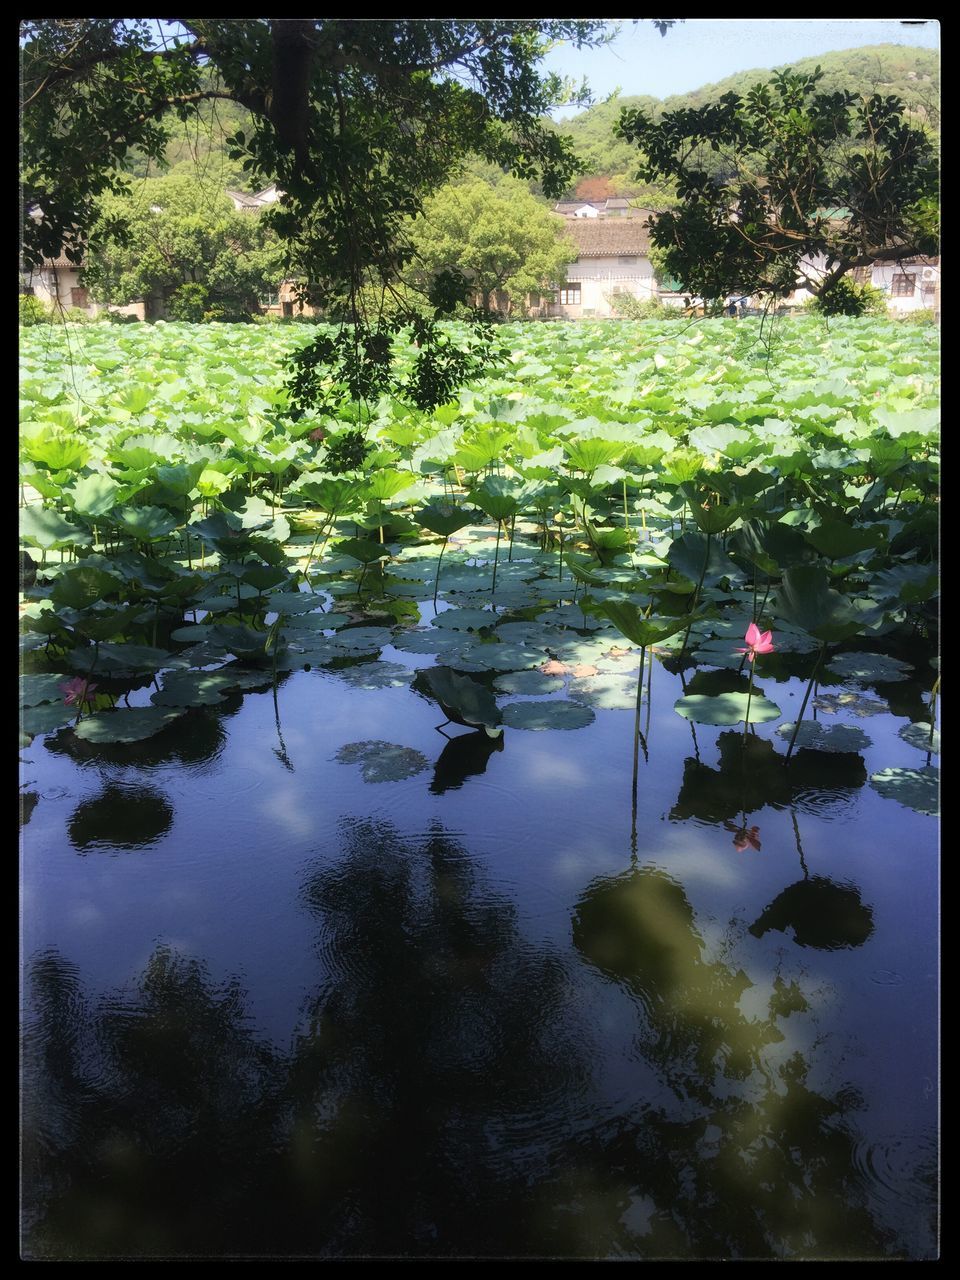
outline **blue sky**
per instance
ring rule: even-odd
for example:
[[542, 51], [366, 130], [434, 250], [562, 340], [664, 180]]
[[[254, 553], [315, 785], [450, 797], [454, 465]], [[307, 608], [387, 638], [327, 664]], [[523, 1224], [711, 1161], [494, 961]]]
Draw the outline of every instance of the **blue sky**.
[[[921, 25], [906, 25], [898, 19], [790, 19], [688, 19], [661, 37], [649, 20], [619, 20], [621, 32], [610, 46], [600, 50], [578, 50], [562, 45], [547, 55], [542, 68], [579, 80], [585, 76], [596, 100], [602, 100], [619, 86], [624, 95], [649, 94], [659, 98], [692, 90], [740, 71], [780, 66], [800, 58], [848, 48], [887, 43], [939, 49], [941, 28], [934, 18]], [[568, 110], [555, 113], [558, 119], [573, 114]]]

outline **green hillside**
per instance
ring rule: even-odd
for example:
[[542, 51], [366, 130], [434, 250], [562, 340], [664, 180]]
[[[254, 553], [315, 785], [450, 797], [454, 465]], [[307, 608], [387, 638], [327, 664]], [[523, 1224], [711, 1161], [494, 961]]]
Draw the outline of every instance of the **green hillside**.
[[[851, 91], [867, 95], [877, 92], [900, 97], [915, 122], [939, 132], [940, 57], [936, 51], [887, 44], [825, 54], [785, 64], [796, 71], [809, 72], [819, 65], [824, 74], [820, 85], [822, 92]], [[636, 166], [636, 147], [614, 137], [613, 130], [623, 107], [642, 108], [656, 115], [683, 107], [700, 107], [728, 92], [743, 93], [755, 84], [767, 80], [772, 72], [786, 67], [747, 70], [687, 93], [660, 100], [649, 96], [621, 96], [599, 103], [556, 127], [574, 140], [574, 147], [589, 174], [617, 176], [621, 188], [626, 185], [639, 192], [639, 185], [628, 180]]]

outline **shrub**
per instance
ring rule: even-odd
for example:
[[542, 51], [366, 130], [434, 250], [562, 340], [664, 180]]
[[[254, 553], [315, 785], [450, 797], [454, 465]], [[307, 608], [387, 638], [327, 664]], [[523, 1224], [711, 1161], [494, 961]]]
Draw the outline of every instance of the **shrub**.
[[629, 293], [614, 293], [605, 297], [617, 317], [630, 320], [637, 320], [657, 318], [662, 318], [668, 313], [657, 297], [639, 298]]
[[172, 319], [180, 321], [197, 323], [203, 321], [205, 309], [208, 305], [208, 294], [205, 286], [197, 283], [186, 283], [176, 289], [168, 300], [167, 308]]
[[50, 323], [51, 318], [47, 307], [34, 295], [19, 294], [19, 325], [28, 326]]
[[887, 310], [887, 299], [883, 291], [870, 284], [858, 284], [848, 276], [843, 276], [814, 298], [810, 308], [823, 316], [848, 316], [885, 315]]

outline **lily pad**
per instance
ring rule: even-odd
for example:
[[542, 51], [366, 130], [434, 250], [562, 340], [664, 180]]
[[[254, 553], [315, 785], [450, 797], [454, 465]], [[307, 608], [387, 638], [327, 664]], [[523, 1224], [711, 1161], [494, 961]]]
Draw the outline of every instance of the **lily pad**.
[[[858, 753], [872, 744], [870, 738], [859, 728], [842, 724], [826, 726], [811, 720], [806, 720], [801, 723], [796, 740], [795, 746], [821, 751], [840, 753]], [[790, 723], [778, 726], [776, 733], [789, 741], [793, 734], [795, 725]]]
[[226, 692], [231, 686], [230, 680], [219, 672], [189, 671], [187, 672], [175, 672], [165, 676], [161, 690], [151, 695], [151, 701], [154, 705], [185, 707], [190, 706], [213, 705], [222, 701]]
[[870, 785], [886, 798], [894, 799], [917, 812], [933, 815], [939, 814], [939, 770], [930, 766], [919, 769], [899, 768], [888, 768], [871, 776]]
[[368, 783], [377, 783], [402, 780], [416, 775], [428, 768], [428, 761], [422, 753], [411, 748], [376, 740], [369, 740], [346, 745], [337, 752], [336, 759], [345, 764], [360, 763], [363, 780]]
[[58, 701], [62, 702], [64, 695], [59, 685], [71, 678], [64, 674], [24, 674], [21, 678], [21, 705], [25, 707], [34, 707], [44, 703]]
[[66, 706], [62, 701], [58, 702], [48, 702], [41, 705], [25, 708], [22, 715], [21, 728], [24, 735], [30, 739], [39, 734], [47, 733], [71, 723], [76, 719], [77, 709]]
[[637, 679], [634, 675], [609, 674], [571, 680], [569, 692], [586, 705], [602, 709], [634, 709], [636, 705]]
[[355, 627], [342, 630], [327, 639], [334, 648], [345, 653], [369, 653], [377, 651], [392, 640], [392, 633], [384, 628], [370, 627]]
[[938, 730], [934, 729], [931, 737], [930, 724], [920, 721], [902, 727], [899, 731], [899, 736], [907, 743], [926, 753], [939, 754], [940, 750], [940, 735]]
[[374, 661], [341, 668], [336, 671], [337, 678], [342, 679], [355, 688], [366, 690], [403, 687], [408, 686], [411, 679], [411, 670], [397, 663], [382, 661]]
[[909, 673], [913, 668], [907, 663], [889, 656], [875, 653], [843, 653], [830, 660], [827, 664], [829, 671], [843, 678], [865, 683], [902, 681], [909, 678]]
[[887, 703], [878, 699], [869, 698], [862, 694], [853, 691], [838, 695], [824, 694], [813, 698], [813, 707], [827, 714], [835, 714], [841, 711], [846, 711], [861, 718], [888, 713], [890, 709]]
[[433, 620], [433, 626], [445, 629], [451, 629], [463, 631], [474, 631], [484, 628], [491, 628], [497, 625], [499, 615], [495, 611], [478, 609], [458, 608], [453, 608], [437, 614]]
[[[732, 725], [744, 720], [747, 712], [748, 694], [731, 692], [713, 696], [693, 694], [679, 699], [674, 706], [675, 711], [682, 716], [697, 723], [712, 725]], [[749, 703], [749, 716], [751, 724], [767, 722], [779, 719], [782, 713], [777, 705], [755, 692]]]
[[86, 717], [76, 726], [75, 735], [85, 741], [100, 744], [125, 743], [141, 741], [154, 736], [185, 713], [185, 708], [152, 706], [144, 708], [120, 709]]
[[509, 694], [528, 695], [554, 693], [564, 688], [564, 680], [560, 677], [546, 675], [538, 670], [522, 670], [498, 676], [494, 682], [494, 686], [498, 691]]
[[593, 722], [595, 714], [592, 708], [577, 702], [558, 700], [554, 701], [535, 701], [509, 704], [503, 708], [503, 723], [509, 727], [528, 730], [575, 729], [583, 727]]

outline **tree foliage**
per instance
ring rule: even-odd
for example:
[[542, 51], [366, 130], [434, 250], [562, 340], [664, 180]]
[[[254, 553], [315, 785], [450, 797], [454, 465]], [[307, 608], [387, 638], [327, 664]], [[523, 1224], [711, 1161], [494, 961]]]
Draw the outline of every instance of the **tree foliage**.
[[489, 310], [498, 292], [508, 294], [510, 314], [523, 310], [525, 295], [552, 288], [565, 280], [567, 264], [577, 256], [577, 248], [563, 233], [563, 225], [516, 180], [494, 188], [481, 181], [445, 186], [427, 201], [412, 233], [417, 269], [433, 279], [444, 270], [457, 269], [477, 293], [483, 310]]
[[[623, 111], [618, 129], [623, 137], [639, 146], [644, 180], [672, 179], [681, 204], [656, 216], [650, 239], [661, 250], [665, 267], [687, 289], [708, 299], [736, 292], [785, 296], [795, 288], [828, 289], [853, 267], [939, 252], [939, 242], [930, 225], [930, 206], [938, 187], [936, 154], [927, 133], [905, 123], [901, 100], [876, 94], [864, 99], [850, 92], [818, 93], [819, 70], [806, 75], [782, 71], [742, 96], [730, 92], [708, 106], [666, 113], [655, 123], [644, 111]], [[819, 260], [825, 271], [809, 270]]]
[[[105, 193], [122, 194], [122, 167], [132, 152], [158, 162], [164, 157], [167, 118], [192, 119], [204, 103], [223, 99], [249, 111], [253, 124], [233, 133], [230, 154], [255, 183], [275, 181], [283, 195], [267, 216], [285, 247], [285, 272], [310, 280], [314, 299], [353, 330], [333, 351], [336, 384], [356, 387], [361, 369], [383, 368], [386, 330], [396, 333], [404, 316], [388, 322], [367, 300], [388, 295], [413, 253], [407, 230], [427, 199], [471, 153], [526, 179], [538, 177], [548, 197], [564, 190], [578, 166], [568, 142], [544, 123], [551, 109], [571, 95], [559, 76], [538, 74], [537, 61], [556, 39], [579, 46], [602, 43], [607, 37], [601, 20], [171, 19], [182, 38], [164, 38], [156, 20], [39, 19], [23, 23], [23, 258], [31, 268], [62, 250], [74, 261], [96, 254], [101, 243], [131, 237], [131, 223], [120, 216], [96, 220], [97, 203]], [[429, 323], [421, 320], [416, 384], [421, 402], [448, 393], [448, 376], [459, 364]], [[315, 368], [326, 357], [318, 347]]]
[[[268, 229], [260, 215], [237, 212], [223, 192], [182, 177], [170, 176], [133, 183], [120, 196], [109, 192], [100, 200], [100, 216], [92, 231], [101, 248], [88, 261], [83, 277], [96, 300], [110, 304], [124, 304], [158, 295], [168, 302], [174, 318], [198, 320], [214, 308], [228, 315], [252, 313], [264, 293], [275, 292], [283, 274], [281, 250], [275, 234]], [[100, 224], [123, 220], [130, 232], [121, 244], [97, 236]]]

